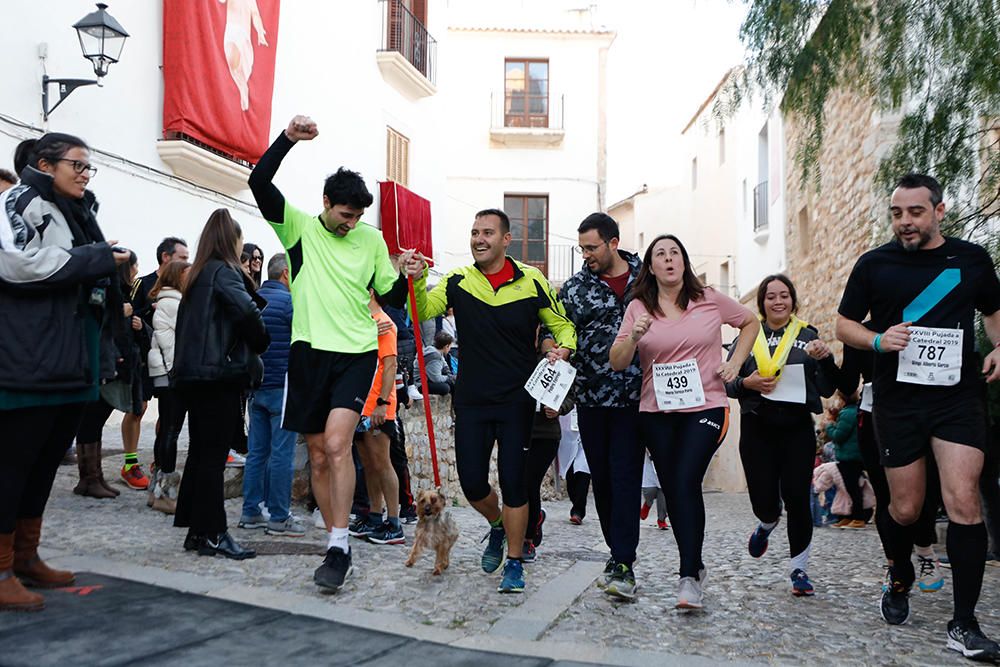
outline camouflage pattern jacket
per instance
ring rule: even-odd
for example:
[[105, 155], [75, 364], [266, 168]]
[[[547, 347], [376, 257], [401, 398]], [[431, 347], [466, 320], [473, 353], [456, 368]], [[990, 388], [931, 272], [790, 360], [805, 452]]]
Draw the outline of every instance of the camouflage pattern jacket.
[[573, 362], [577, 370], [575, 389], [577, 405], [587, 407], [625, 407], [638, 403], [641, 385], [641, 371], [638, 364], [638, 354], [625, 371], [612, 371], [609, 362], [609, 352], [621, 324], [632, 285], [639, 271], [642, 262], [637, 255], [620, 250], [619, 254], [629, 265], [630, 275], [624, 299], [620, 300], [610, 287], [594, 273], [585, 266], [565, 283], [559, 293], [559, 298], [576, 327], [577, 337], [577, 353]]

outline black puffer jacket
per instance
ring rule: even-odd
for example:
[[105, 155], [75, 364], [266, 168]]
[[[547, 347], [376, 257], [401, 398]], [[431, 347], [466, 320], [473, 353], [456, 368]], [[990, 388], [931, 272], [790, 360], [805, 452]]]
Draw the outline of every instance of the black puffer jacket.
[[113, 377], [114, 351], [101, 356], [101, 372], [94, 368], [91, 347], [101, 335], [102, 351], [113, 349], [105, 319], [105, 310], [121, 312], [121, 298], [112, 304], [108, 287], [116, 266], [110, 246], [105, 241], [95, 217], [98, 202], [89, 190], [81, 200], [71, 200], [56, 194], [51, 176], [27, 166], [21, 174], [21, 183], [0, 195], [0, 374], [0, 390], [15, 392], [85, 392], [95, 388], [97, 377]]
[[252, 388], [260, 385], [263, 373], [263, 366], [258, 355], [268, 348], [270, 339], [262, 319], [260, 310], [266, 303], [256, 295], [248, 278], [238, 270], [218, 260], [210, 260], [187, 289], [178, 311], [174, 365], [169, 375], [177, 385], [202, 382], [229, 382]]

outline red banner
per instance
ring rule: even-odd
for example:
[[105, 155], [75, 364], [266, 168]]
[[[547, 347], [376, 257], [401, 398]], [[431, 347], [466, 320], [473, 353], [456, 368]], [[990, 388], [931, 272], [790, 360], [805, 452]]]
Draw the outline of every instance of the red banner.
[[410, 191], [403, 186], [393, 182], [380, 182], [380, 215], [383, 237], [391, 254], [397, 254], [408, 249], [416, 249], [430, 259], [433, 256], [431, 225], [431, 209], [429, 201]]
[[164, 137], [169, 138], [178, 132], [236, 158], [256, 163], [269, 144], [269, 138], [280, 0], [163, 0], [164, 43], [163, 64], [164, 88]]

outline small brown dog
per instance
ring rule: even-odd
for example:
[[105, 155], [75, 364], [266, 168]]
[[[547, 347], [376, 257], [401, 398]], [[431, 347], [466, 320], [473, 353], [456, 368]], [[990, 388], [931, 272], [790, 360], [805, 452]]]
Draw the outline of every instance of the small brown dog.
[[429, 489], [419, 491], [416, 500], [418, 519], [413, 546], [405, 565], [409, 568], [413, 566], [423, 549], [429, 547], [433, 548], [436, 554], [433, 575], [439, 575], [450, 565], [449, 554], [460, 533], [457, 526], [446, 509], [446, 499], [440, 491]]

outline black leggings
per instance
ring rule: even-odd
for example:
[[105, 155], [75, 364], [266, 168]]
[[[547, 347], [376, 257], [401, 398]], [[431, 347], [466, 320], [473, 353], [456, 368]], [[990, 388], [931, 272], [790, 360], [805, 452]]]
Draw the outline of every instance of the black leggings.
[[84, 403], [0, 410], [0, 522], [0, 534], [14, 533], [17, 519], [34, 519], [42, 516], [61, 460], [77, 432]]
[[741, 415], [740, 453], [754, 515], [763, 523], [774, 523], [780, 518], [783, 502], [787, 518], [787, 530], [790, 556], [794, 557], [804, 552], [810, 545], [813, 531], [810, 496], [816, 446], [812, 415], [803, 407], [801, 415], [778, 423], [758, 414], [746, 413]]
[[526, 539], [533, 541], [537, 540], [536, 530], [540, 516], [541, 502], [541, 486], [546, 474], [555, 458], [559, 443], [559, 439], [533, 438], [525, 454], [525, 483], [529, 509]]
[[[668, 512], [680, 557], [680, 577], [697, 577], [699, 571], [704, 565], [702, 559], [705, 525], [705, 510], [702, 488], [703, 479], [712, 458], [728, 431], [728, 408], [720, 407], [685, 413], [640, 412], [640, 429], [665, 494]], [[633, 498], [633, 512], [637, 513], [634, 504], [638, 498], [637, 493]]]
[[[871, 412], [858, 411], [858, 436], [859, 448], [866, 473], [876, 498], [875, 523], [886, 558], [892, 560], [887, 533], [889, 517], [890, 492], [884, 469], [881, 465]], [[926, 496], [920, 517], [912, 529], [914, 543], [918, 546], [930, 546], [937, 542], [935, 522], [938, 508], [941, 502], [939, 482], [935, 459], [931, 456], [926, 458], [927, 468]]]
[[863, 497], [861, 489], [860, 477], [863, 472], [863, 463], [860, 461], [838, 461], [836, 464], [841, 475], [846, 490], [851, 499], [852, 506], [849, 518], [853, 520], [865, 520], [865, 514], [863, 504]]
[[191, 533], [203, 535], [215, 535], [228, 530], [224, 503], [224, 470], [233, 435], [233, 426], [240, 418], [242, 395], [239, 385], [211, 382], [204, 382], [180, 388], [179, 393], [188, 411], [190, 443], [177, 503], [174, 526], [190, 528]]
[[587, 504], [587, 499], [590, 487], [591, 479], [591, 474], [587, 472], [576, 472], [571, 465], [567, 472], [566, 476], [567, 492], [572, 505], [570, 515], [579, 517], [581, 520], [586, 516]]
[[183, 426], [187, 412], [181, 397], [176, 388], [163, 388], [157, 390], [159, 417], [159, 429], [156, 435], [154, 446], [154, 464], [161, 473], [173, 473], [176, 469], [177, 447], [178, 438]]
[[101, 442], [102, 438], [103, 428], [115, 409], [100, 397], [97, 401], [84, 404], [76, 435], [77, 443], [92, 443]]
[[455, 405], [455, 443], [456, 465], [463, 493], [471, 503], [485, 499], [490, 494], [489, 469], [494, 442], [498, 444], [498, 474], [503, 506], [513, 508], [524, 506], [527, 502], [524, 479], [525, 465], [525, 445], [529, 442], [533, 422], [534, 402], [513, 402], [501, 405], [479, 406]]
[[401, 511], [406, 511], [414, 507], [414, 499], [412, 494], [410, 473], [408, 467], [408, 459], [405, 448], [405, 436], [402, 417], [397, 417], [396, 423], [395, 436], [390, 433], [390, 458], [391, 464], [395, 471], [399, 482], [399, 502]]

